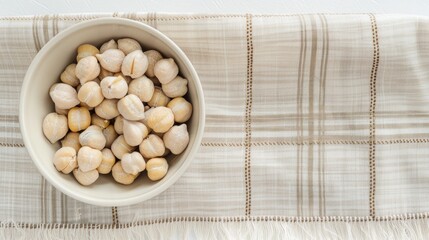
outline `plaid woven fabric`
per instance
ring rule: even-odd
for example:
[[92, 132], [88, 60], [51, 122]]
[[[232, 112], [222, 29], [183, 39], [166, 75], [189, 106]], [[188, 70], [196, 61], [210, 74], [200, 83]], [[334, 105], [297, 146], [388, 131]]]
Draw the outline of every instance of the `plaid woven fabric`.
[[199, 152], [188, 170], [173, 186], [155, 198], [133, 206], [108, 208], [88, 205], [66, 196], [48, 184], [35, 167], [26, 151], [21, 138], [18, 120], [18, 110], [20, 87], [27, 68], [39, 49], [60, 31], [79, 22], [113, 14], [59, 15], [0, 18], [0, 221], [19, 223], [24, 225], [57, 223], [64, 227], [86, 224], [97, 226], [108, 226], [124, 224], [181, 221], [217, 222], [222, 221], [320, 221], [336, 221], [346, 218], [352, 221], [373, 221], [395, 219], [427, 218], [429, 206], [429, 19], [420, 17], [364, 14], [262, 15], [206, 15], [130, 14], [114, 13], [115, 17], [129, 18], [151, 25], [164, 33], [180, 46], [194, 65], [202, 82], [207, 110], [205, 134]]

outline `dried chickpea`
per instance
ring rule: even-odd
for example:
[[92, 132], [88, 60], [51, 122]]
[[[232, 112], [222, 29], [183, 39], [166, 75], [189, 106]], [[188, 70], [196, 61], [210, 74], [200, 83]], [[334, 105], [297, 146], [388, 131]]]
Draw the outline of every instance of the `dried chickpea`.
[[98, 126], [102, 129], [104, 129], [108, 127], [110, 123], [110, 120], [104, 119], [100, 117], [95, 113], [92, 113], [91, 116], [91, 124], [94, 125]]
[[171, 109], [174, 115], [174, 120], [179, 123], [183, 123], [189, 120], [192, 114], [192, 104], [187, 101], [183, 98], [181, 96], [170, 101], [167, 105], [167, 107]]
[[149, 106], [152, 107], [167, 106], [170, 100], [171, 99], [167, 96], [165, 94], [160, 87], [155, 87], [154, 90], [152, 97], [148, 103]]
[[110, 148], [113, 142], [118, 136], [118, 135], [115, 130], [113, 125], [109, 125], [109, 126], [102, 130], [102, 132], [106, 140], [106, 144], [105, 147]]
[[70, 147], [74, 148], [77, 153], [81, 147], [81, 145], [79, 141], [79, 133], [73, 132], [68, 132], [66, 136], [61, 141], [62, 148], [63, 147]]
[[71, 109], [70, 110], [68, 114], [68, 126], [72, 132], [77, 132], [85, 129], [89, 127], [91, 122], [91, 118], [90, 113], [88, 109], [84, 107], [75, 107]]
[[127, 173], [123, 170], [122, 166], [121, 161], [119, 161], [113, 166], [112, 171], [112, 175], [115, 181], [122, 184], [127, 185], [128, 185], [134, 182], [138, 175], [135, 175]]
[[99, 105], [95, 107], [95, 112], [98, 116], [107, 120], [113, 119], [119, 115], [119, 110], [118, 112], [117, 104], [118, 100], [114, 99], [104, 99]]
[[82, 85], [78, 93], [78, 98], [81, 102], [81, 104], [84, 103], [88, 106], [91, 107], [95, 107], [101, 103], [104, 99], [104, 97], [102, 93], [101, 88], [98, 83], [94, 81], [90, 81]]
[[55, 113], [50, 113], [46, 115], [43, 121], [43, 125], [42, 126], [43, 132], [47, 139], [52, 143], [54, 143], [66, 136], [67, 132], [68, 125], [67, 123], [67, 119], [64, 115], [60, 115], [54, 112]]
[[63, 172], [63, 173], [68, 174], [74, 170], [76, 167], [77, 169], [76, 151], [74, 148], [70, 147], [62, 147], [56, 152], [54, 156], [53, 163], [57, 170]]
[[168, 170], [168, 164], [165, 158], [151, 158], [146, 164], [146, 169], [148, 173], [148, 176], [150, 180], [155, 181], [162, 179], [166, 174]]
[[101, 151], [102, 155], [102, 160], [100, 164], [97, 169], [100, 174], [107, 174], [111, 172], [112, 168], [116, 161], [116, 159], [111, 150], [107, 148], [106, 148]]
[[89, 56], [94, 56], [99, 53], [99, 50], [94, 46], [90, 44], [83, 44], [79, 46], [77, 50], [78, 54], [76, 58], [77, 63], [78, 62], [82, 59]]

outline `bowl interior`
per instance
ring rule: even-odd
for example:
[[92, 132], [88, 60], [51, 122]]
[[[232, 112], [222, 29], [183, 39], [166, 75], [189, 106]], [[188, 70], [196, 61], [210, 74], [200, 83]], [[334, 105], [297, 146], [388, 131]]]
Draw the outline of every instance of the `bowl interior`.
[[[106, 18], [85, 22], [71, 27], [53, 38], [39, 53], [33, 61], [26, 75], [21, 93], [20, 114], [21, 129], [25, 144], [33, 160], [40, 171], [49, 182], [66, 194], [82, 201], [93, 204], [105, 206], [117, 206], [135, 203], [148, 199], [158, 194], [175, 182], [188, 166], [200, 143], [204, 125], [204, 109], [202, 92], [198, 77], [188, 59], [178, 47], [162, 34], [148, 26], [134, 21], [115, 18]], [[144, 50], [155, 49], [161, 52], [164, 57], [173, 57], [180, 68], [181, 75], [189, 80], [187, 98], [193, 105], [193, 114], [188, 124], [188, 129], [190, 137], [190, 142], [185, 152], [178, 156], [167, 158], [169, 162], [169, 172], [163, 179], [157, 182], [151, 182], [144, 173], [132, 185], [126, 186], [114, 182], [110, 174], [106, 176], [101, 175], [95, 184], [87, 187], [80, 186], [72, 175], [67, 175], [57, 172], [52, 163], [52, 158], [56, 150], [60, 147], [59, 143], [52, 145], [44, 136], [42, 130], [42, 121], [46, 114], [54, 111], [54, 106], [48, 94], [50, 86], [59, 80], [59, 76], [65, 67], [73, 61], [76, 55], [76, 49], [80, 44], [89, 43], [98, 46], [111, 39], [118, 39], [125, 37], [130, 37], [140, 42]]]

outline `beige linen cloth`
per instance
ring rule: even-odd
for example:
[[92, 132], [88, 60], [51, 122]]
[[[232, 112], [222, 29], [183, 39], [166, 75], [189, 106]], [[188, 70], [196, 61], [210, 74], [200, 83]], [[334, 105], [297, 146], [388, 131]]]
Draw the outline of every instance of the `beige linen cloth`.
[[[115, 13], [109, 14], [30, 16], [28, 17], [0, 17], [0, 238], [81, 239], [132, 238], [194, 238], [245, 238], [295, 238], [416, 239], [429, 237], [429, 57], [429, 19], [424, 17], [362, 14], [260, 15], [180, 15], [147, 13], [135, 14]], [[191, 166], [175, 184], [159, 196], [136, 205], [124, 207], [98, 207], [82, 203], [63, 194], [48, 184], [34, 166], [22, 142], [18, 120], [18, 107], [21, 83], [27, 68], [35, 55], [57, 33], [78, 22], [104, 16], [130, 18], [153, 26], [167, 35], [181, 47], [193, 63], [201, 79], [207, 108], [206, 127], [202, 144]]]

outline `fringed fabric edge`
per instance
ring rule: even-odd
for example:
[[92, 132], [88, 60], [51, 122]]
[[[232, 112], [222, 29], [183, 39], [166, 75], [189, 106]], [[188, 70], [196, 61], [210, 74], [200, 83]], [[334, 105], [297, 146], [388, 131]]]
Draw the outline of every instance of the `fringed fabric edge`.
[[407, 220], [379, 221], [349, 222], [284, 222], [272, 221], [262, 222], [254, 221], [232, 222], [167, 222], [149, 225], [131, 225], [127, 228], [78, 228], [57, 228], [50, 226], [42, 226], [35, 228], [27, 228], [10, 222], [0, 224], [0, 239], [41, 239], [45, 240], [56, 239], [92, 239], [96, 240], [115, 239], [224, 239], [426, 239], [429, 235], [429, 219], [409, 219]]

